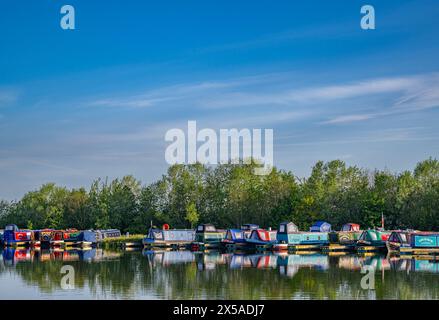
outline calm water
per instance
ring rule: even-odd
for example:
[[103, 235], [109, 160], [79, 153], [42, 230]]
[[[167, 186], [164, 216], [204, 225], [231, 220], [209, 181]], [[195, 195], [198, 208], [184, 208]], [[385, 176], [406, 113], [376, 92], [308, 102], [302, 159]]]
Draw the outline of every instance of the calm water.
[[[0, 262], [0, 299], [167, 299], [199, 299], [203, 298], [236, 299], [439, 299], [439, 263], [434, 261], [396, 258], [387, 258], [383, 256], [365, 256], [351, 255], [331, 256], [319, 254], [298, 255], [292, 254], [249, 254], [194, 253], [187, 251], [141, 251], [129, 252], [95, 249], [87, 251], [68, 251], [64, 252], [20, 250], [4, 250]], [[75, 271], [75, 290], [61, 290], [61, 269], [62, 265], [72, 265]], [[362, 290], [361, 285], [361, 270], [362, 266], [372, 266], [375, 271], [375, 290]]]

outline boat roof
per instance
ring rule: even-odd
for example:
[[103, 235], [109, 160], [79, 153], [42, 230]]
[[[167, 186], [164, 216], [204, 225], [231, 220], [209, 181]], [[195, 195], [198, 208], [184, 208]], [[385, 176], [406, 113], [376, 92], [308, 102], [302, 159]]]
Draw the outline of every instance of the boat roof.
[[259, 225], [250, 223], [246, 223], [248, 224], [242, 224], [241, 229], [258, 229], [259, 227]]
[[324, 221], [317, 221], [312, 225], [318, 227], [319, 227], [325, 224], [329, 224], [328, 222]]

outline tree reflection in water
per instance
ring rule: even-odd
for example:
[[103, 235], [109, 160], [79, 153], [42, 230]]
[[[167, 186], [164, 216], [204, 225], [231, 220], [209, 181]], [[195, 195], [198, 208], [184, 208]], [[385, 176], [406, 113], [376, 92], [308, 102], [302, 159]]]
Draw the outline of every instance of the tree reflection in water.
[[[17, 276], [28, 286], [34, 286], [50, 297], [56, 298], [61, 289], [61, 266], [72, 265], [75, 270], [75, 289], [82, 289], [89, 293], [90, 297], [131, 299], [140, 298], [197, 299], [205, 298], [240, 299], [439, 299], [439, 263], [434, 260], [402, 259], [397, 257], [346, 255], [326, 255], [314, 253], [304, 255], [290, 254], [223, 254], [219, 252], [197, 253], [186, 251], [145, 251], [129, 252], [95, 249], [84, 251], [75, 250], [63, 251], [42, 250], [42, 251], [6, 249], [2, 253], [3, 258], [0, 264], [0, 277], [12, 279]], [[372, 266], [375, 271], [375, 290], [363, 290], [360, 285], [362, 276], [361, 270], [363, 266]], [[0, 294], [1, 298], [8, 298], [8, 289], [4, 288]]]

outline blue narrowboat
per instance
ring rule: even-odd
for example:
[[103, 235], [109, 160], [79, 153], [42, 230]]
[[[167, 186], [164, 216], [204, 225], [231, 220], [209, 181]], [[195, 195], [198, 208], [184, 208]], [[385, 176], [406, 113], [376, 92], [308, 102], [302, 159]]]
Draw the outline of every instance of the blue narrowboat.
[[262, 229], [256, 229], [251, 232], [250, 237], [246, 239], [246, 245], [248, 249], [264, 250], [267, 249], [271, 248], [276, 241], [276, 235], [277, 231], [274, 231]]
[[3, 237], [4, 245], [8, 247], [13, 247], [26, 246], [30, 245], [30, 244], [32, 240], [32, 231], [28, 230], [21, 230], [15, 225], [11, 224], [6, 226], [4, 232]]
[[245, 231], [240, 229], [228, 229], [226, 232], [225, 238], [221, 241], [222, 246], [226, 249], [230, 250], [231, 249], [243, 249], [246, 247], [247, 243], [246, 241], [247, 237]]
[[402, 254], [410, 254], [415, 251], [418, 253], [422, 253], [439, 252], [439, 233], [435, 232], [406, 231], [405, 231], [393, 231], [390, 235], [386, 242], [386, 245], [389, 252], [398, 252]]
[[273, 250], [279, 251], [284, 250], [288, 250], [288, 244], [292, 242], [289, 238], [293, 236], [291, 235], [299, 233], [298, 227], [292, 222], [282, 222], [279, 226], [279, 228], [277, 232], [276, 240], [277, 240], [275, 244], [273, 246]]
[[187, 246], [195, 240], [195, 230], [187, 229], [169, 229], [165, 227], [161, 229], [157, 228], [150, 228], [147, 236], [143, 240], [143, 245], [146, 247], [175, 247], [175, 248]]
[[293, 223], [289, 222], [282, 223], [280, 227], [283, 232], [278, 231], [279, 235], [277, 239], [277, 243], [273, 247], [273, 249], [282, 250], [288, 248], [288, 245], [325, 245], [329, 244], [329, 233], [331, 229], [331, 225], [325, 222], [320, 221], [317, 222], [311, 227], [309, 232], [297, 231], [297, 227]]
[[247, 240], [250, 236], [252, 231], [260, 228], [255, 224], [243, 224], [240, 229], [231, 229], [227, 230], [224, 238], [221, 243], [224, 248], [229, 250], [238, 249], [245, 249], [247, 246], [246, 238]]
[[96, 232], [88, 230], [84, 230], [86, 231], [76, 231], [64, 232], [64, 242], [66, 246], [71, 246], [82, 247], [84, 247], [82, 248], [95, 246], [97, 243]]

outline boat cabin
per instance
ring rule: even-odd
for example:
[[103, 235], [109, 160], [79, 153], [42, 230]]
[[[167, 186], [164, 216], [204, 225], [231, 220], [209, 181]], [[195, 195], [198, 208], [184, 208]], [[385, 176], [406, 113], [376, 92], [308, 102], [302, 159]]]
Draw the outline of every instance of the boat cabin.
[[154, 243], [165, 242], [185, 242], [189, 243], [195, 240], [195, 231], [187, 229], [176, 229], [170, 230], [168, 229], [150, 228], [147, 237], [144, 239], [148, 242]]
[[271, 232], [263, 229], [255, 229], [257, 230], [253, 230], [251, 234], [249, 239], [263, 242], [268, 242], [273, 241], [272, 237]]
[[343, 225], [341, 229], [341, 232], [359, 232], [360, 230], [360, 226], [359, 224], [351, 223], [347, 223]]
[[222, 239], [224, 239], [225, 233], [223, 230], [217, 230], [214, 225], [210, 224], [202, 224], [197, 227], [195, 237], [195, 241], [205, 243], [203, 242], [215, 243], [220, 244]]
[[295, 233], [299, 231], [298, 227], [292, 222], [282, 222], [279, 226], [278, 234], [286, 234]]
[[393, 232], [392, 232], [388, 239], [389, 242], [399, 243], [401, 245], [409, 245], [410, 243], [410, 241], [411, 233], [407, 231], [395, 231]]
[[89, 242], [93, 244], [97, 243], [96, 232], [89, 230], [85, 230], [87, 231], [82, 231], [64, 232], [63, 237], [65, 242], [75, 243], [76, 242]]
[[217, 232], [216, 227], [212, 224], [202, 224], [198, 226], [196, 230], [197, 233], [216, 232]]
[[329, 222], [321, 221], [317, 221], [311, 226], [310, 231], [311, 232], [330, 232], [331, 230], [331, 224], [327, 223]]
[[246, 237], [245, 238], [245, 233], [243, 230], [237, 229], [228, 229], [226, 233], [225, 240], [236, 242], [244, 242]]
[[16, 225], [12, 224], [6, 226], [4, 231], [3, 238], [5, 244], [7, 245], [17, 243], [29, 243], [32, 239], [32, 232], [29, 230], [20, 230]]
[[372, 230], [367, 230], [363, 231], [359, 238], [358, 244], [375, 245], [384, 246], [390, 235], [391, 235], [392, 231], [387, 231], [375, 229], [370, 229]]
[[98, 242], [100, 242], [107, 238], [116, 238], [121, 237], [121, 231], [117, 229], [110, 229], [106, 230], [96, 230], [96, 237]]
[[416, 248], [439, 248], [439, 233], [435, 232], [416, 232], [410, 234], [410, 246]]

